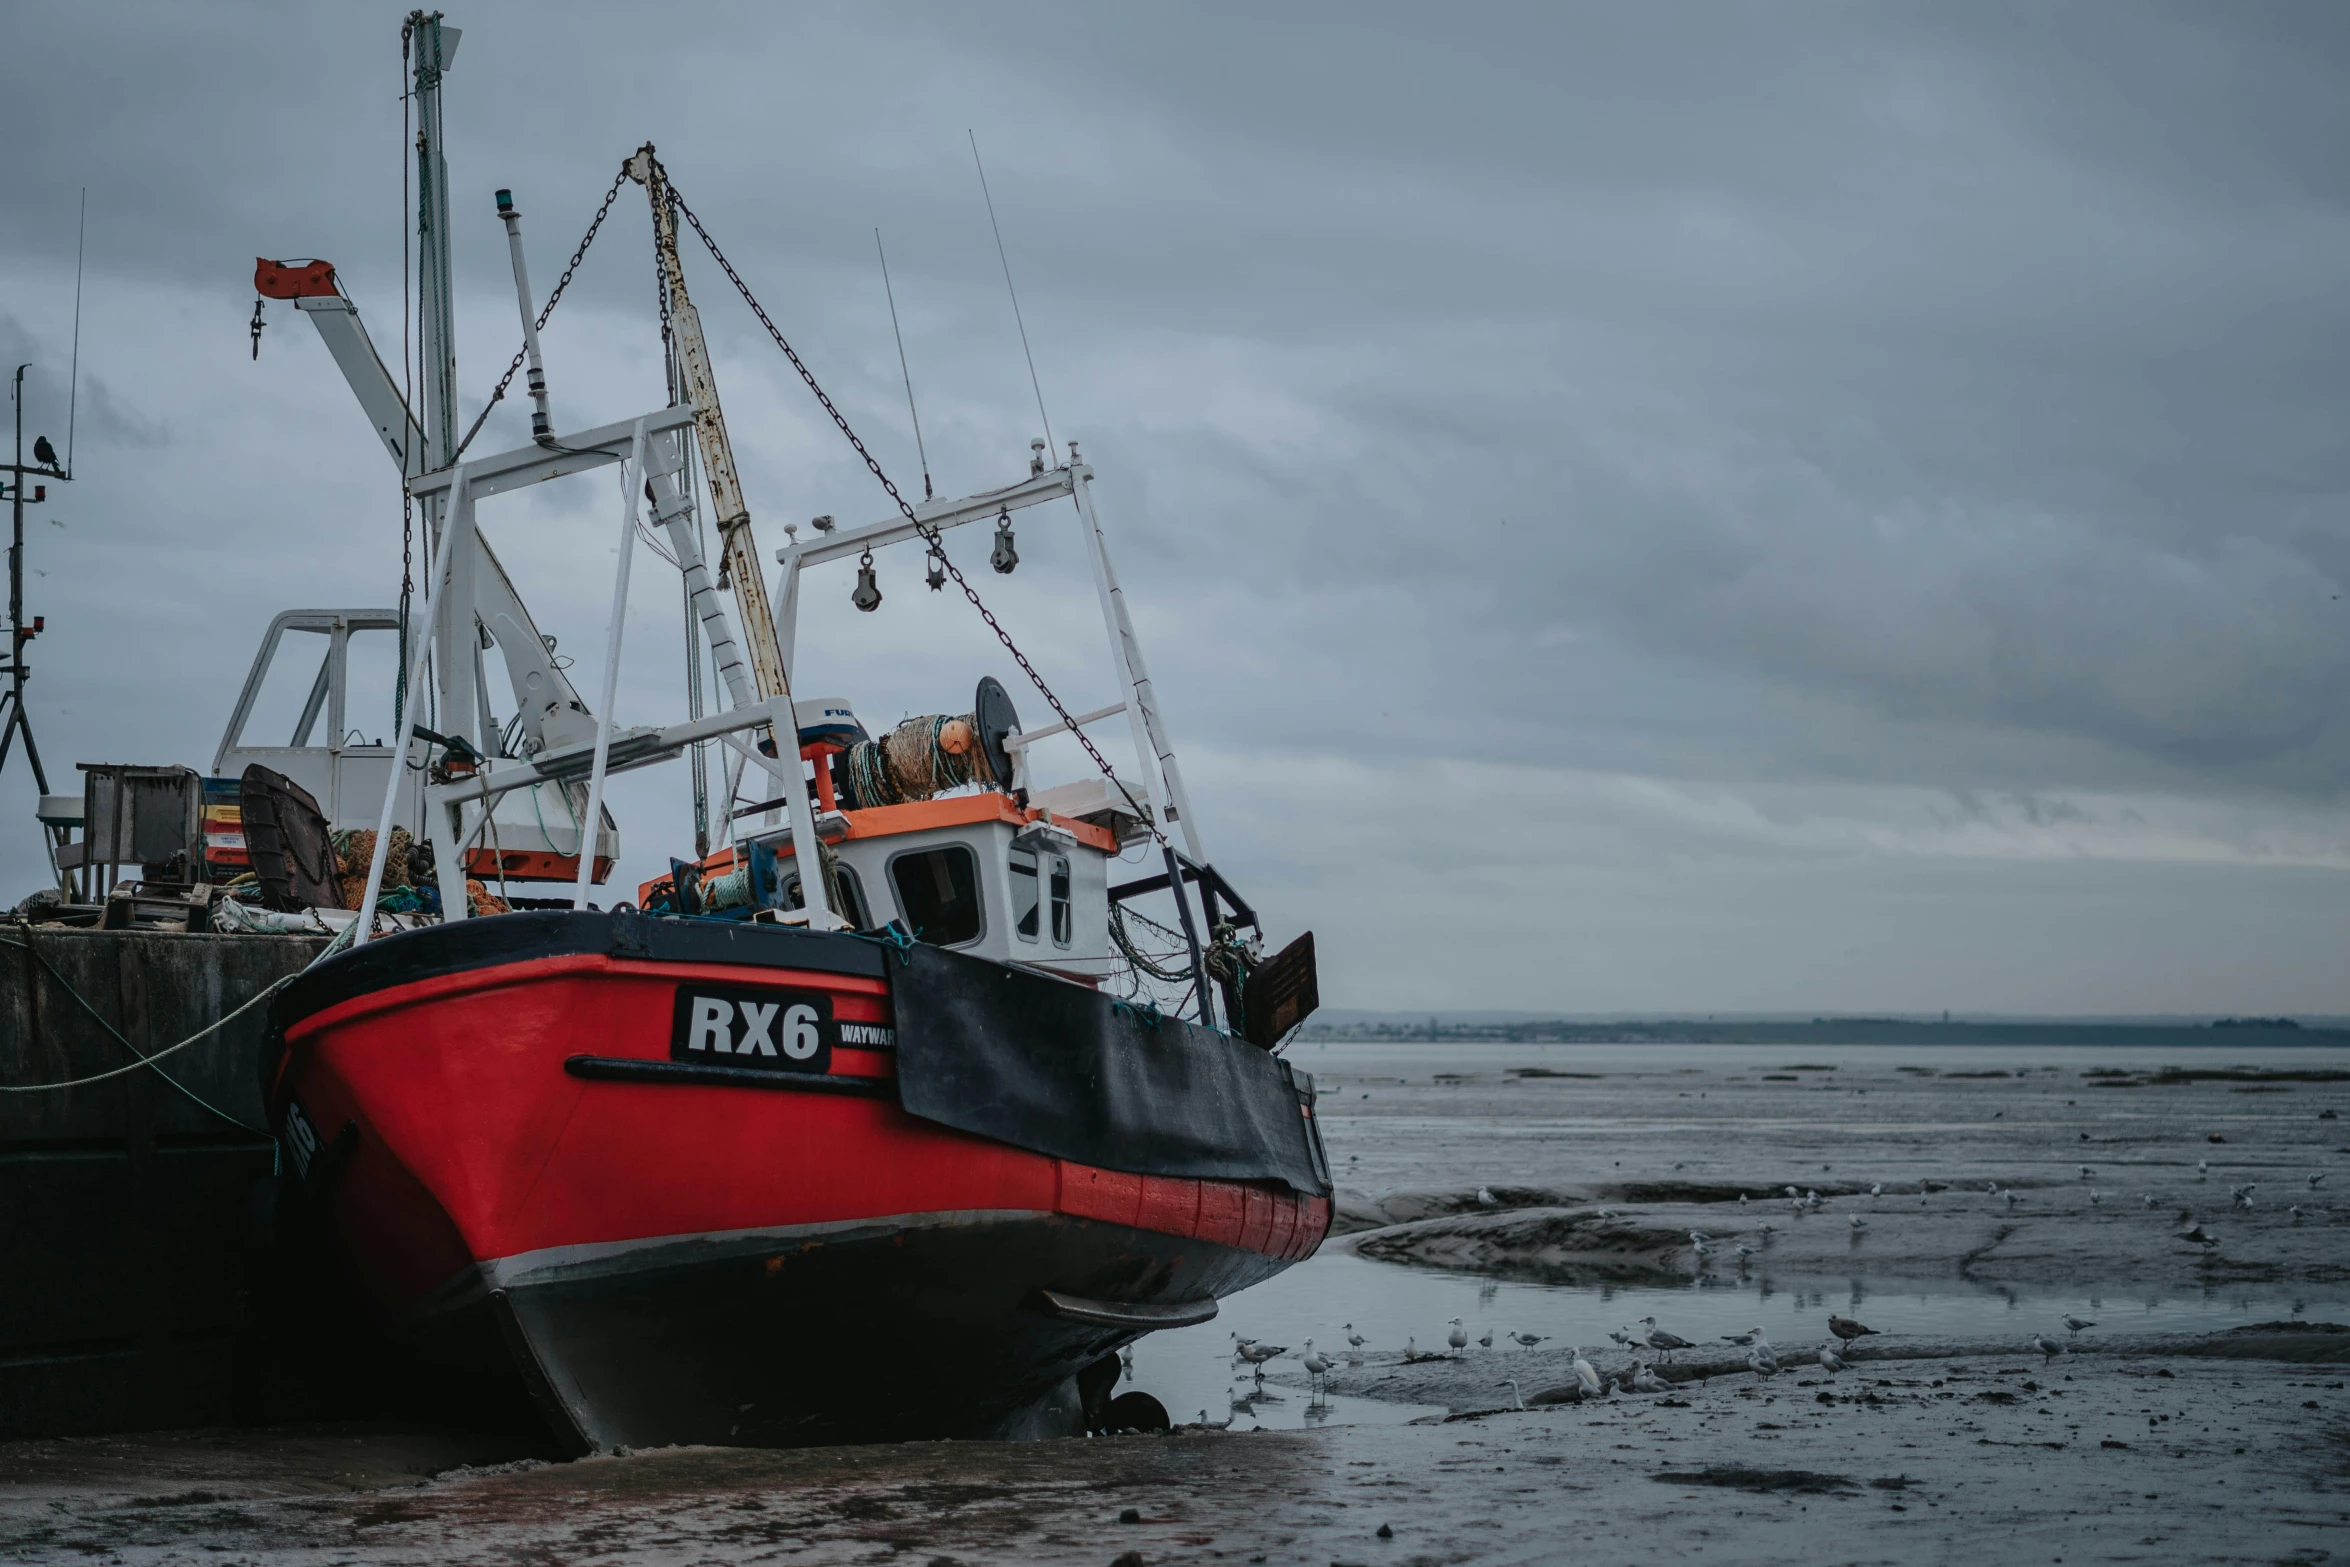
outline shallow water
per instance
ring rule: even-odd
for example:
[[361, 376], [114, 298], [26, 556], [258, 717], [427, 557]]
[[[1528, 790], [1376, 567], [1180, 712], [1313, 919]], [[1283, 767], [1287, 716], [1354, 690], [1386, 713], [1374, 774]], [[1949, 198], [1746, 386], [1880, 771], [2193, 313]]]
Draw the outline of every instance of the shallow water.
[[[2210, 1146], [2200, 1130], [2158, 1165], [2140, 1151], [2102, 1176], [2127, 1190], [2190, 1177], [2198, 1151], [2247, 1165], [2278, 1156], [2260, 1123], [2309, 1113], [2307, 1096], [2232, 1096], [2228, 1088], [2095, 1090], [2080, 1074], [2100, 1068], [2229, 1067], [2350, 1068], [2350, 1049], [1987, 1047], [1968, 1048], [1461, 1044], [1335, 1042], [1292, 1053], [1325, 1090], [1324, 1129], [1341, 1182], [1372, 1166], [1382, 1189], [1460, 1189], [1486, 1179], [1655, 1179], [1682, 1168], [1770, 1188], [1767, 1162], [1830, 1141], [1854, 1174], [1893, 1158], [1965, 1158], [1955, 1134], [1996, 1130], [1980, 1154], [2009, 1168], [2022, 1158], [2070, 1172], [2081, 1134], [2187, 1115], [2197, 1128], [2228, 1125], [2234, 1142]], [[1970, 1337], [2058, 1333], [2068, 1313], [2112, 1331], [2205, 1331], [2279, 1319], [2350, 1320], [2350, 1283], [1996, 1287], [1956, 1279], [1773, 1280], [1768, 1269], [1676, 1286], [1556, 1286], [1384, 1263], [1355, 1256], [1340, 1237], [1304, 1265], [1228, 1300], [1214, 1323], [1150, 1337], [1135, 1347], [1132, 1383], [1158, 1396], [1178, 1421], [1235, 1412], [1234, 1428], [1405, 1421], [1430, 1410], [1351, 1398], [1309, 1402], [1296, 1358], [1310, 1336], [1323, 1354], [1344, 1355], [1349, 1321], [1374, 1351], [1445, 1349], [1449, 1318], [1461, 1317], [1474, 1356], [1492, 1362], [1498, 1402], [1512, 1373], [1512, 1331], [1612, 1351], [1606, 1332], [1645, 1316], [1695, 1342], [1761, 1325], [1780, 1349], [1822, 1342], [1829, 1311], [1858, 1317], [1885, 1333]], [[1230, 1333], [1289, 1346], [1257, 1399], [1254, 1377], [1230, 1368]], [[1758, 1078], [1792, 1064], [1837, 1070], [1806, 1073], [1799, 1097], [1766, 1106], [1753, 1096], [1782, 1089]], [[1599, 1074], [1593, 1079], [1511, 1079], [1511, 1067]], [[1950, 1081], [1946, 1075], [2021, 1071], [2034, 1076]], [[2350, 1094], [2333, 1084], [2317, 1093], [2329, 1104]]]

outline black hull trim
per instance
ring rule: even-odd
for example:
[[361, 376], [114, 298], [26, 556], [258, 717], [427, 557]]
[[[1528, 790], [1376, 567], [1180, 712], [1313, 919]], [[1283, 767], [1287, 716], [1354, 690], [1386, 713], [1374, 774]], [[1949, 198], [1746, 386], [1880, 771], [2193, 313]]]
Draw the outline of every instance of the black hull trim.
[[[664, 1243], [572, 1264], [503, 1268], [496, 1288], [430, 1326], [441, 1332], [473, 1333], [486, 1311], [505, 1341], [517, 1375], [562, 1443], [578, 1451], [688, 1443], [780, 1447], [893, 1439], [1059, 1437], [1083, 1430], [1076, 1374], [1145, 1331], [1138, 1319], [1169, 1322], [1213, 1314], [1213, 1300], [1281, 1271], [1281, 1260], [1208, 1243], [1051, 1214], [972, 1214], [886, 1230], [862, 1227], [840, 1237], [759, 1235]], [[1046, 1296], [1100, 1308], [1056, 1311]]]

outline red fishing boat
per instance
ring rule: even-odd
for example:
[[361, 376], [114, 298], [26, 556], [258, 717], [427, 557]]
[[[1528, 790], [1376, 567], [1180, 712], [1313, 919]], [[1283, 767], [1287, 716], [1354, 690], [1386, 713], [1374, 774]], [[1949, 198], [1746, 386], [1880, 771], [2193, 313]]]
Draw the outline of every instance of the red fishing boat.
[[[647, 146], [623, 167], [650, 195], [672, 387], [666, 406], [604, 427], [555, 433], [515, 207], [502, 191], [534, 406], [531, 444], [469, 459], [456, 433], [439, 95], [456, 33], [420, 13], [411, 40], [420, 123], [423, 410], [411, 414], [327, 263], [261, 263], [256, 284], [315, 322], [401, 469], [429, 545], [395, 740], [367, 749], [360, 783], [306, 748], [314, 710], [345, 711], [340, 629], [293, 747], [270, 751], [271, 822], [299, 841], [299, 766], [328, 782], [324, 828], [372, 825], [366, 876], [339, 884], [347, 935], [274, 1000], [268, 1091], [294, 1191], [384, 1317], [426, 1347], [492, 1338], [556, 1435], [573, 1448], [1059, 1433], [1165, 1423], [1152, 1400], [1112, 1399], [1117, 1349], [1142, 1333], [1208, 1321], [1224, 1297], [1311, 1255], [1330, 1225], [1330, 1184], [1310, 1083], [1277, 1049], [1315, 1004], [1311, 935], [1265, 959], [1257, 915], [1207, 862], [1076, 446], [1056, 465], [1034, 441], [1024, 477], [965, 499], [906, 504], [875, 524], [792, 535], [770, 600], [677, 245], [680, 218], [711, 243]], [[1036, 678], [1057, 721], [1024, 731], [1002, 686], [983, 680], [967, 712], [911, 718], [875, 740], [841, 699], [795, 699], [793, 638], [803, 571], [854, 557], [859, 608], [879, 601], [873, 551], [911, 541], [978, 606], [942, 542], [946, 529], [991, 521], [995, 570], [1016, 567], [1012, 511], [1069, 499], [1103, 615], [1118, 703], [1074, 715]], [[617, 463], [624, 511], [599, 703], [574, 690], [475, 527], [476, 504], [521, 487]], [[670, 725], [616, 729], [612, 712], [635, 541], [664, 533], [721, 706]], [[720, 836], [613, 908], [588, 901], [619, 848], [603, 799], [608, 775], [686, 755], [723, 763]], [[1031, 746], [1059, 734], [1077, 742], [1099, 776], [1048, 790], [1030, 779]], [[1136, 762], [1115, 771], [1085, 730], [1123, 717]], [[512, 683], [512, 717], [498, 718], [481, 655], [497, 648]], [[569, 896], [535, 903], [489, 880], [564, 879]], [[701, 512], [715, 514], [725, 571], [712, 582]], [[235, 753], [259, 667], [222, 753]], [[347, 614], [409, 627], [408, 610]], [[1137, 852], [1149, 873], [1111, 878]]]

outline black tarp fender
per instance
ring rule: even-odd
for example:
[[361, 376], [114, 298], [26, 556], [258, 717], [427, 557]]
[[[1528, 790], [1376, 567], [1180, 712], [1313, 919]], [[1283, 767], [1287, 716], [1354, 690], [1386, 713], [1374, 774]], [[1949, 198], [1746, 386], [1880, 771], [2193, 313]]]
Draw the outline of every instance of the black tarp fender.
[[1129, 1173], [1212, 1179], [1278, 1181], [1311, 1196], [1331, 1193], [1327, 1162], [1311, 1113], [1312, 1081], [1252, 1043], [1178, 1020], [1139, 1011], [1073, 983], [919, 944], [887, 965], [894, 1006], [900, 1095], [906, 1110], [915, 1116], [1039, 1153]]

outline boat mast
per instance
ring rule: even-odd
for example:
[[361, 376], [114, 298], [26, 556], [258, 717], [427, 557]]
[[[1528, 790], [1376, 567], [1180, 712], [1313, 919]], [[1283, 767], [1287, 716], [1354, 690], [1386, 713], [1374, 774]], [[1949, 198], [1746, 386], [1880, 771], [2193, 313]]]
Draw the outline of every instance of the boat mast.
[[688, 294], [677, 244], [676, 222], [665, 173], [649, 142], [628, 161], [627, 173], [646, 187], [651, 203], [657, 254], [670, 299], [672, 330], [682, 369], [681, 397], [697, 408], [696, 432], [711, 504], [723, 547], [720, 587], [731, 586], [737, 600], [757, 694], [761, 698], [789, 695], [789, 685], [748, 513], [697, 312]]
[[788, 734], [771, 728], [765, 747], [795, 781], [785, 789], [804, 906], [812, 929], [835, 929], [844, 922], [830, 907], [813, 816], [799, 769], [800, 748], [796, 713], [776, 627], [698, 313], [688, 294], [677, 243], [675, 215], [665, 172], [649, 142], [629, 158], [627, 174], [646, 187], [651, 205], [657, 256], [670, 306], [670, 324], [680, 363], [679, 396], [694, 407], [696, 437], [722, 547], [720, 586], [733, 588], [758, 699], [782, 698], [794, 719]]
[[425, 437], [424, 472], [440, 469], [455, 459], [457, 420], [448, 182], [442, 116], [441, 84], [457, 47], [461, 31], [443, 25], [443, 12], [411, 13], [413, 78], [417, 112], [418, 211], [417, 215], [423, 421]]

